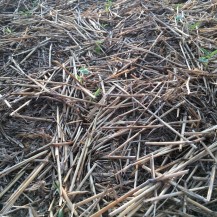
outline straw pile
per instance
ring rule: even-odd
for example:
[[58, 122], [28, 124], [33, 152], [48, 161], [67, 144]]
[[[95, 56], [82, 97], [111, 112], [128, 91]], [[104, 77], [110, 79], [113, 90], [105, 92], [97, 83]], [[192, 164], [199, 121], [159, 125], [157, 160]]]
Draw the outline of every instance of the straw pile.
[[157, 216], [217, 216], [216, 186], [217, 144], [216, 138], [217, 122], [216, 101], [217, 87], [216, 59], [217, 51], [217, 1], [142, 1], [138, 0], [98, 1], [86, 0], [82, 1], [25, 1], [1, 0], [0, 5], [0, 23], [1, 27], [0, 54], [0, 139], [0, 216], [67, 216], [90, 217], [107, 216]]

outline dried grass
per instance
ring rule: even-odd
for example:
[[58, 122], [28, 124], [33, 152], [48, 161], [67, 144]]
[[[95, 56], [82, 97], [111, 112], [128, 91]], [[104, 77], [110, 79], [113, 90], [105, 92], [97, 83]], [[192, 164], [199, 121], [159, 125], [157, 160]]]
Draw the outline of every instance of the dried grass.
[[217, 28], [217, 1], [187, 1], [183, 3], [172, 1], [133, 1], [129, 0], [107, 1], [24, 1], [1, 0], [0, 5], [0, 100], [0, 111], [1, 115], [0, 128], [0, 186], [1, 216], [89, 216], [93, 217], [104, 216], [157, 216], [217, 216], [216, 185], [217, 143], [216, 139], [217, 121], [216, 104], [217, 82], [216, 65], [217, 44], [216, 40]]

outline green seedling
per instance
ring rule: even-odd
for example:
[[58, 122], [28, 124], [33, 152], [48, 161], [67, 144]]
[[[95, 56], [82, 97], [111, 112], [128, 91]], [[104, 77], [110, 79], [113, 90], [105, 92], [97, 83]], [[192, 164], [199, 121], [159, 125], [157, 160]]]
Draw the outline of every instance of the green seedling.
[[105, 11], [108, 12], [109, 12], [110, 9], [112, 5], [112, 0], [107, 0], [105, 4]]
[[99, 88], [92, 94], [96, 97], [98, 97], [101, 93], [101, 89]]
[[18, 12], [20, 13], [20, 15], [27, 17], [28, 17], [32, 15], [32, 12], [29, 10], [25, 10], [27, 11], [22, 11]]
[[87, 68], [83, 67], [82, 66], [79, 70], [79, 71], [82, 75], [86, 75], [90, 74]]
[[183, 4], [177, 4], [175, 5], [177, 10], [178, 9], [179, 9], [183, 7], [185, 5]]
[[200, 48], [200, 49], [205, 55], [206, 56], [210, 54], [211, 52], [208, 50], [204, 48]]
[[184, 4], [175, 4], [171, 5], [174, 10], [178, 10], [183, 7]]
[[199, 28], [201, 24], [201, 22], [199, 21], [193, 24], [189, 25], [189, 30], [195, 30]]
[[108, 27], [108, 24], [105, 23], [100, 25], [104, 28]]
[[211, 52], [206, 56], [207, 59], [211, 59], [212, 58], [216, 55], [217, 55], [217, 50], [215, 50]]
[[60, 186], [58, 182], [56, 180], [54, 183], [54, 188], [55, 186], [56, 190], [58, 190], [59, 193]]
[[179, 21], [177, 22], [181, 21], [183, 17], [181, 15], [177, 15], [176, 17], [176, 21]]
[[62, 207], [58, 212], [57, 217], [64, 217], [64, 213]]
[[205, 58], [205, 57], [201, 57], [197, 60], [200, 62], [205, 64], [206, 66], [208, 63], [208, 59]]
[[12, 33], [12, 30], [8, 27], [4, 27], [3, 30], [4, 34], [6, 34], [7, 35]]
[[37, 5], [40, 3], [36, 0], [32, 2], [32, 6], [33, 8], [37, 6]]
[[97, 54], [101, 54], [102, 52], [101, 43], [102, 45], [103, 41], [96, 41], [94, 49]]
[[210, 59], [217, 55], [217, 50], [212, 51], [212, 52], [207, 50], [203, 48], [199, 49], [205, 54], [204, 56], [200, 57], [198, 61], [204, 63], [206, 65], [208, 65]]
[[75, 77], [81, 84], [83, 82], [83, 78], [81, 76], [77, 75], [75, 75]]

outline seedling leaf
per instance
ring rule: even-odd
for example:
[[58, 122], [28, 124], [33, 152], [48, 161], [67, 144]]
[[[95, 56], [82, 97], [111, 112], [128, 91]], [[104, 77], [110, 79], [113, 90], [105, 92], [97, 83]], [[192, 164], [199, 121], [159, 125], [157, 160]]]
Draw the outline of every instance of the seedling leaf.
[[64, 214], [63, 209], [61, 209], [58, 211], [58, 215], [56, 216], [60, 217], [64, 217]]
[[79, 69], [79, 72], [84, 75], [88, 75], [89, 73], [88, 69], [84, 67], [83, 67]]
[[96, 96], [96, 97], [100, 95], [101, 91], [101, 89], [99, 88], [95, 91], [94, 96]]

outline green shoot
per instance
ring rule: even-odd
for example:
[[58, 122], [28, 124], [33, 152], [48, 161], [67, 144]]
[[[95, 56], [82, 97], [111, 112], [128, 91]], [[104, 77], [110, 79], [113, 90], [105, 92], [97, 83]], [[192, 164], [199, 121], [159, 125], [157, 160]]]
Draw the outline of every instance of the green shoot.
[[12, 30], [8, 27], [4, 27], [3, 30], [4, 34], [7, 35], [12, 33]]
[[207, 50], [203, 48], [201, 48], [201, 50], [205, 55], [199, 58], [199, 62], [201, 62], [205, 64], [206, 65], [208, 65], [209, 60], [215, 56], [217, 55], [217, 50], [212, 51], [212, 52]]
[[58, 212], [58, 213], [57, 217], [64, 217], [64, 213], [62, 207]]
[[88, 69], [84, 67], [81, 67], [79, 70], [79, 72], [83, 75], [88, 75], [89, 73]]
[[105, 4], [105, 11], [108, 12], [109, 12], [110, 9], [112, 5], [112, 0], [107, 0]]
[[75, 77], [81, 84], [83, 82], [83, 78], [81, 76], [77, 75], [75, 75]]
[[213, 50], [215, 51], [209, 53], [206, 57], [207, 59], [211, 59], [212, 58], [216, 55], [217, 55], [217, 50]]
[[56, 180], [53, 184], [54, 188], [59, 192], [60, 188], [59, 182], [57, 181]]
[[98, 97], [101, 93], [101, 89], [99, 87], [94, 93], [93, 95], [96, 97]]
[[30, 10], [22, 10], [24, 11], [20, 11], [19, 14], [22, 16], [28, 17], [32, 15], [34, 13]]
[[106, 23], [105, 23], [100, 25], [104, 28], [105, 28], [109, 25]]
[[177, 15], [176, 17], [176, 21], [179, 21], [177, 22], [181, 21], [183, 17], [181, 15]]
[[177, 4], [176, 5], [176, 9], [178, 9], [182, 8], [184, 4], [179, 4], [181, 3]]
[[201, 22], [199, 21], [193, 24], [189, 25], [189, 30], [195, 30], [199, 28], [201, 24]]
[[206, 56], [210, 54], [211, 52], [208, 50], [204, 48], [200, 48], [200, 49], [205, 55]]
[[102, 45], [103, 41], [96, 41], [95, 45], [95, 49], [94, 47], [96, 53], [99, 54], [103, 53], [102, 52], [101, 43]]

